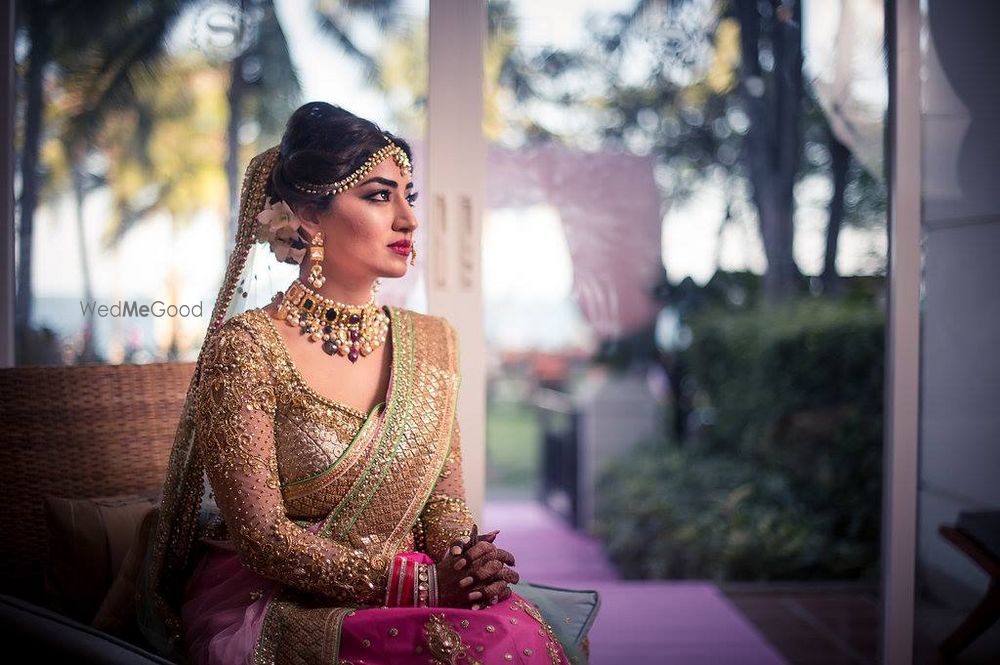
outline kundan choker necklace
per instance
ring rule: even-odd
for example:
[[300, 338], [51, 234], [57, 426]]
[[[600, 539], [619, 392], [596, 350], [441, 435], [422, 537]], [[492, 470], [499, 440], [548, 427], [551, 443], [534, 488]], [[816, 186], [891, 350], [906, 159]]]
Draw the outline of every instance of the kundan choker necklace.
[[277, 312], [277, 318], [283, 318], [288, 325], [300, 327], [300, 334], [308, 334], [311, 342], [323, 341], [322, 348], [329, 355], [346, 356], [353, 364], [361, 356], [366, 356], [385, 343], [388, 328], [389, 318], [375, 300], [374, 290], [368, 302], [358, 305], [342, 303], [321, 296], [296, 279], [285, 292]]

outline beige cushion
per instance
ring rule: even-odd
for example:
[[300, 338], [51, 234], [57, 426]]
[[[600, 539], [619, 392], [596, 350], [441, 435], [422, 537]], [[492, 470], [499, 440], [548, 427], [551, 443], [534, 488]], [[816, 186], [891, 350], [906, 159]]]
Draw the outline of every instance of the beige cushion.
[[47, 496], [44, 500], [45, 519], [49, 538], [49, 555], [45, 575], [45, 586], [52, 608], [85, 623], [90, 623], [116, 577], [131, 546], [139, 524], [157, 502], [156, 493], [80, 499]]

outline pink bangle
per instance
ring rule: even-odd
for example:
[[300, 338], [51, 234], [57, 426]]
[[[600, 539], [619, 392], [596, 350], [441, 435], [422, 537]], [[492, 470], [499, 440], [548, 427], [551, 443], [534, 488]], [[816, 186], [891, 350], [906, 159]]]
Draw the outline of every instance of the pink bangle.
[[436, 568], [433, 560], [425, 554], [416, 552], [401, 552], [394, 557], [386, 590], [385, 607], [437, 606], [438, 594]]
[[394, 557], [392, 572], [387, 590], [386, 607], [413, 606], [415, 597], [413, 591], [417, 574], [416, 568], [419, 562], [401, 554]]

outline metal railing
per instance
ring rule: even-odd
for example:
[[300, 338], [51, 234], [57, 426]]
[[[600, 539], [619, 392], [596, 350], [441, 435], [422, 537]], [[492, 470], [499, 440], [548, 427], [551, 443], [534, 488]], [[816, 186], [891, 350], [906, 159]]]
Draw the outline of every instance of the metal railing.
[[541, 457], [541, 481], [539, 485], [539, 500], [567, 520], [573, 527], [580, 527], [579, 462], [579, 413], [570, 394], [550, 389], [539, 389], [534, 395], [533, 401], [537, 409], [542, 436]]

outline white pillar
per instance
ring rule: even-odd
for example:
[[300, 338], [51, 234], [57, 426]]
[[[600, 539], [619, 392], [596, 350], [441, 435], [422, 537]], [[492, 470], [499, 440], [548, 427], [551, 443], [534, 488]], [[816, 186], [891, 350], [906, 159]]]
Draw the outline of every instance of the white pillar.
[[427, 148], [428, 232], [427, 275], [428, 313], [447, 318], [459, 332], [462, 381], [458, 404], [464, 458], [463, 469], [469, 507], [480, 521], [485, 485], [485, 349], [482, 312], [480, 235], [484, 196], [486, 147], [482, 129], [484, 65], [483, 59], [486, 30], [486, 0], [429, 0], [429, 78]]
[[886, 24], [891, 26], [888, 176], [889, 180], [889, 276], [888, 321], [886, 336], [886, 373], [882, 551], [882, 638], [880, 662], [886, 665], [910, 665], [913, 660], [915, 560], [916, 548], [918, 459], [921, 249], [921, 177], [920, 56], [919, 35], [921, 23], [919, 0], [896, 0], [887, 4]]

